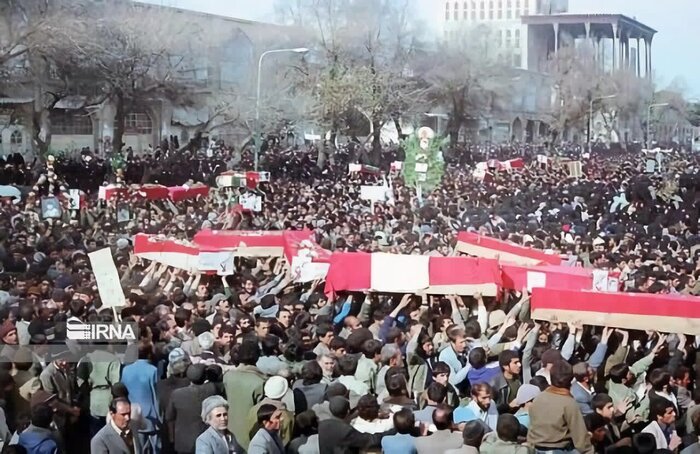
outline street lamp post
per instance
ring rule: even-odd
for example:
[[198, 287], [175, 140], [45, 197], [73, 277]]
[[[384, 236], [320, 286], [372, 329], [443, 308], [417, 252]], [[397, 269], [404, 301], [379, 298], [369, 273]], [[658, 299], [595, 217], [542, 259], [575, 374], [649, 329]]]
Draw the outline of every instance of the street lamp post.
[[658, 103], [656, 104], [651, 104], [648, 106], [647, 113], [646, 144], [646, 148], [649, 149], [650, 143], [650, 135], [651, 127], [650, 122], [651, 112], [653, 108], [660, 107], [664, 107], [669, 106], [669, 103]]
[[260, 141], [260, 105], [261, 83], [261, 79], [262, 63], [265, 56], [276, 53], [307, 53], [310, 49], [302, 47], [298, 48], [274, 49], [263, 52], [260, 56], [258, 64], [257, 83], [256, 99], [255, 122], [255, 144], [254, 161], [255, 171], [258, 171], [259, 161], [259, 152], [262, 145]]
[[590, 152], [591, 143], [591, 139], [593, 131], [593, 105], [595, 101], [615, 98], [618, 96], [616, 94], [600, 97], [590, 99], [589, 107], [588, 130], [588, 137], [587, 143], [588, 141], [588, 151]]

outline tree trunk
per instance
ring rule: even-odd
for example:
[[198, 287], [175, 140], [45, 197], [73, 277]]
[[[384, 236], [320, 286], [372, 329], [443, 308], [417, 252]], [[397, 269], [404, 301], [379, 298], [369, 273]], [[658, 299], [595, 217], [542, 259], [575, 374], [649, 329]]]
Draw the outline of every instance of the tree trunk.
[[372, 147], [370, 156], [370, 160], [371, 164], [375, 166], [379, 166], [381, 162], [382, 153], [381, 136], [381, 121], [378, 119], [373, 119], [372, 122], [373, 132]]
[[394, 123], [395, 127], [397, 131], [399, 142], [404, 139], [402, 130], [400, 122], [400, 116], [397, 112], [392, 114], [392, 119]]
[[461, 117], [456, 114], [452, 114], [449, 118], [447, 126], [447, 131], [450, 138], [450, 143], [453, 147], [458, 144], [459, 136], [459, 131], [462, 124]]
[[49, 152], [51, 140], [51, 124], [48, 110], [43, 109], [40, 111], [33, 111], [33, 140], [36, 146], [39, 157], [45, 158]]
[[326, 148], [325, 144], [323, 142], [322, 141], [321, 146], [318, 147], [317, 164], [317, 166], [320, 170], [324, 167], [327, 155]]
[[465, 119], [464, 104], [453, 98], [452, 105], [452, 112], [448, 119], [447, 130], [448, 134], [450, 138], [450, 144], [453, 146], [457, 145], [459, 140], [459, 133], [461, 126], [465, 123]]
[[112, 141], [112, 148], [114, 152], [121, 152], [123, 145], [122, 139], [125, 132], [125, 119], [126, 115], [124, 98], [122, 93], [119, 91], [115, 97], [116, 107], [114, 122], [114, 131]]

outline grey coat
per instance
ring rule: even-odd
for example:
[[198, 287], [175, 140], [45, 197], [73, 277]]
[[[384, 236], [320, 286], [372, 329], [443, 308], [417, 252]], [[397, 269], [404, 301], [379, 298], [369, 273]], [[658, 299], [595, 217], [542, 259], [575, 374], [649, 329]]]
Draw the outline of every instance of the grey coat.
[[213, 427], [210, 427], [198, 437], [196, 441], [196, 449], [195, 454], [238, 454], [245, 453], [245, 451], [238, 443], [233, 435], [231, 433], [231, 443], [227, 446], [222, 438]]
[[248, 454], [285, 454], [284, 451], [283, 442], [280, 437], [276, 435], [277, 440], [276, 441], [269, 432], [261, 427], [250, 442], [248, 450]]
[[[93, 454], [131, 454], [126, 444], [111, 424], [107, 424], [92, 438], [90, 446], [90, 452]], [[142, 454], [143, 452], [138, 436], [132, 429], [132, 435], [134, 439], [134, 450], [136, 454]]]

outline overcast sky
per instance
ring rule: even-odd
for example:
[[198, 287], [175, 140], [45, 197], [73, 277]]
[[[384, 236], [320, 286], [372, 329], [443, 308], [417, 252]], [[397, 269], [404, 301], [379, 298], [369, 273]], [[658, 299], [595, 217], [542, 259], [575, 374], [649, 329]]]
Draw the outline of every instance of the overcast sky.
[[[700, 0], [570, 0], [570, 12], [579, 13], [620, 13], [634, 18], [658, 31], [653, 43], [653, 63], [660, 89], [664, 87], [677, 78], [682, 79], [687, 87], [686, 96], [700, 97], [700, 60], [694, 46], [700, 41], [700, 27], [690, 26], [689, 18], [700, 18]], [[161, 4], [246, 19], [270, 22], [276, 20], [273, 11], [275, 0], [144, 0], [152, 3]], [[419, 9], [425, 12], [426, 17], [435, 17], [435, 5], [443, 6], [444, 0], [415, 0]]]

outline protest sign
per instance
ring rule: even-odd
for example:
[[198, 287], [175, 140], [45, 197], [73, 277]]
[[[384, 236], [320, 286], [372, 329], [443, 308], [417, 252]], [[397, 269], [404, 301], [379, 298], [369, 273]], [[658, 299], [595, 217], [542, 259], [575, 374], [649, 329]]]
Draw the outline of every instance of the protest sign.
[[68, 191], [69, 197], [69, 209], [72, 210], [79, 210], [80, 208], [80, 190], [78, 189], [71, 189]]
[[88, 255], [95, 277], [101, 301], [103, 306], [112, 308], [125, 306], [126, 303], [119, 276], [112, 257], [112, 253], [110, 248], [105, 248], [100, 250], [93, 252]]

